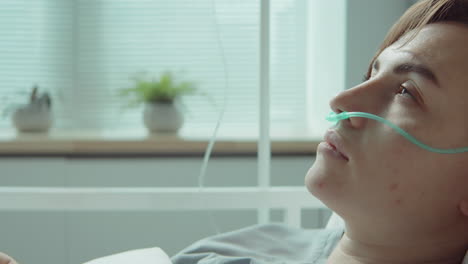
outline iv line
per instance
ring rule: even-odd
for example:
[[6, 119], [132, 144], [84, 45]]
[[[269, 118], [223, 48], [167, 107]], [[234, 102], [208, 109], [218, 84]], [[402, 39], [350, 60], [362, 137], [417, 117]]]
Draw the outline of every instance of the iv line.
[[[206, 149], [198, 178], [198, 182], [199, 192], [202, 192], [206, 176], [206, 172], [212, 151], [217, 137], [218, 131], [225, 113], [227, 107], [227, 103], [228, 99], [227, 92], [229, 89], [229, 76], [227, 68], [226, 56], [225, 54], [220, 32], [218, 22], [216, 15], [216, 5], [215, 0], [211, 0], [211, 8], [213, 21], [214, 27], [215, 25], [216, 40], [221, 54], [222, 66], [224, 77], [224, 92], [222, 109], [221, 110], [211, 138]], [[210, 220], [216, 234], [220, 234], [220, 229], [215, 220], [212, 212], [209, 212]]]
[[325, 118], [329, 121], [333, 122], [337, 122], [341, 120], [348, 119], [351, 117], [362, 117], [378, 121], [382, 123], [387, 125], [403, 136], [408, 140], [418, 146], [426, 150], [437, 153], [444, 154], [455, 154], [459, 153], [468, 152], [468, 147], [448, 149], [443, 149], [431, 147], [425, 144], [418, 140], [407, 132], [396, 125], [385, 119], [381, 117], [369, 113], [361, 112], [342, 112], [337, 114], [335, 113], [331, 113]]

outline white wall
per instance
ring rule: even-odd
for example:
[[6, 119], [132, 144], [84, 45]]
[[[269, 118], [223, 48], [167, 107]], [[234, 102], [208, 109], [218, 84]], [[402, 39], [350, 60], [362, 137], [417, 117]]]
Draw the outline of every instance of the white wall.
[[412, 1], [404, 0], [347, 0], [347, 20], [346, 53], [346, 88], [350, 88], [362, 82], [363, 77], [371, 60], [381, 43], [389, 29], [410, 5]]

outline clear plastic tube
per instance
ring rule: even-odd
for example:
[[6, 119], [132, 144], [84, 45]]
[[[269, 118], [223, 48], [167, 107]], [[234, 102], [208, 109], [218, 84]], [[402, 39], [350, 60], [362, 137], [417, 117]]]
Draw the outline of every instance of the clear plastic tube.
[[331, 113], [325, 118], [329, 121], [333, 122], [337, 122], [341, 120], [348, 119], [351, 117], [361, 117], [370, 119], [375, 120], [384, 124], [390, 127], [403, 136], [408, 140], [418, 146], [426, 150], [437, 153], [444, 154], [455, 154], [459, 153], [468, 152], [468, 147], [457, 148], [451, 149], [443, 149], [431, 147], [421, 142], [404, 130], [387, 120], [381, 117], [369, 113], [361, 112], [342, 112], [337, 114], [335, 113]]

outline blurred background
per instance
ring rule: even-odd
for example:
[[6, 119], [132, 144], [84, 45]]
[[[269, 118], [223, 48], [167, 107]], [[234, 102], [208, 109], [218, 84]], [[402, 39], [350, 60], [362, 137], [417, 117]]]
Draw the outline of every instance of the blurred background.
[[[199, 148], [183, 151], [188, 142], [208, 143], [221, 113], [225, 109], [218, 136], [219, 141], [247, 142], [255, 146], [239, 152], [225, 146], [222, 151], [215, 151], [209, 165], [204, 186], [257, 186], [257, 154], [255, 149], [259, 126], [259, 89], [262, 72], [261, 49], [269, 48], [270, 120], [272, 142], [293, 142], [285, 151], [272, 151], [271, 186], [303, 186], [304, 176], [314, 159], [314, 146], [321, 138], [328, 125], [323, 118], [329, 111], [328, 102], [337, 92], [360, 83], [369, 63], [389, 28], [414, 1], [404, 0], [270, 0], [268, 10], [260, 0], [230, 1], [226, 0], [2, 0], [0, 12], [0, 108], [2, 115], [0, 122], [0, 186], [79, 187], [196, 187], [205, 148]], [[171, 256], [196, 240], [216, 233], [209, 212], [64, 212], [0, 211], [0, 250], [12, 255], [21, 263], [81, 263], [90, 259], [130, 249], [159, 246]], [[159, 83], [164, 72], [170, 72], [174, 83], [188, 82], [196, 88], [195, 92], [177, 97], [184, 120], [181, 127], [168, 132], [151, 131], [143, 120], [147, 100], [128, 108], [132, 100], [122, 95], [122, 90], [140, 87], [134, 77], [143, 75], [149, 83]], [[258, 216], [254, 210], [230, 211], [212, 211], [217, 229], [224, 232], [255, 224]], [[76, 142], [91, 137], [96, 143], [128, 141], [131, 147], [101, 150], [92, 147], [76, 152], [70, 147], [51, 152], [48, 147], [61, 142]], [[304, 211], [301, 224], [305, 228], [321, 228], [331, 214], [327, 209]], [[171, 142], [165, 150], [139, 150], [141, 144], [131, 145], [135, 141], [156, 145], [170, 138]], [[270, 38], [261, 40], [262, 25], [259, 20], [262, 12], [268, 12]], [[271, 210], [272, 221], [283, 221], [283, 211]], [[47, 94], [52, 107], [42, 105], [41, 96]], [[303, 143], [311, 149], [296, 148]]]

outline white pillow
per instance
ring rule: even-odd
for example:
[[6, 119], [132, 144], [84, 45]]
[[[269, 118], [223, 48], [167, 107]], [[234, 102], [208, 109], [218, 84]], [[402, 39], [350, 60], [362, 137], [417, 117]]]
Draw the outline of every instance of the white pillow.
[[344, 229], [345, 225], [344, 220], [338, 215], [336, 213], [332, 213], [332, 214], [326, 226], [327, 229], [332, 228], [336, 228], [343, 227]]
[[153, 247], [155, 248], [150, 248], [133, 250], [120, 253], [108, 256], [95, 259], [83, 264], [127, 264], [131, 263], [146, 264], [172, 264], [167, 254], [163, 250], [158, 247]]

